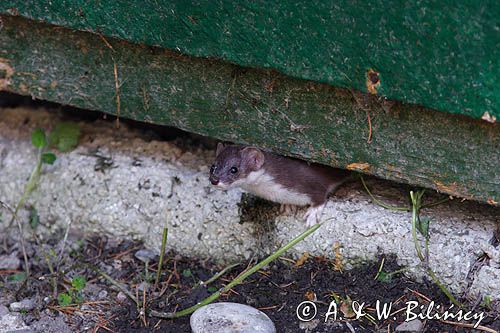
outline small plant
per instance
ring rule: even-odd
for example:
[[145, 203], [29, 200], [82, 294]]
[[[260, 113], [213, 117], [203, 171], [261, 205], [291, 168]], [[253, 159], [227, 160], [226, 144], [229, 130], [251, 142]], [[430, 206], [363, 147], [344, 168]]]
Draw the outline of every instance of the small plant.
[[182, 273], [183, 277], [184, 277], [188, 278], [192, 276], [192, 272], [191, 269], [188, 268], [188, 269], [183, 270]]
[[34, 230], [37, 228], [40, 222], [39, 220], [39, 216], [37, 211], [36, 208], [32, 207], [31, 206], [29, 221], [30, 227]]
[[491, 296], [484, 296], [482, 303], [481, 301], [481, 306], [489, 310], [493, 309], [492, 308], [492, 300]]
[[[48, 149], [52, 145], [63, 152], [73, 149], [77, 144], [80, 134], [80, 130], [77, 124], [71, 123], [59, 123], [50, 135], [49, 141], [44, 131], [39, 128], [34, 131], [31, 136], [32, 145], [37, 149], [36, 158], [36, 163], [33, 168], [20, 199], [14, 209], [10, 209], [7, 205], [1, 205], [12, 211], [12, 216], [6, 228], [11, 227], [16, 220], [20, 235], [20, 239], [25, 265], [26, 278], [30, 276], [29, 266], [23, 234], [23, 225], [18, 219], [19, 210], [24, 207], [26, 201], [37, 186], [41, 175], [42, 167], [45, 164], [53, 164], [56, 160], [56, 155]], [[36, 229], [39, 223], [38, 215], [35, 208], [31, 208], [29, 222], [32, 229]]]
[[24, 205], [25, 202], [29, 196], [37, 186], [41, 174], [42, 164], [52, 164], [55, 162], [56, 158], [55, 154], [51, 152], [46, 151], [48, 146], [48, 142], [44, 131], [38, 128], [32, 134], [31, 138], [32, 144], [37, 150], [37, 161], [32, 171], [27, 184], [25, 186], [24, 191], [18, 203], [15, 208], [13, 215], [9, 224], [9, 226], [13, 223], [16, 218], [19, 211]]
[[19, 273], [15, 273], [9, 276], [8, 275], [7, 281], [15, 283], [17, 282], [21, 282], [25, 280], [26, 278], [26, 273], [24, 272], [17, 272]]
[[376, 275], [374, 279], [380, 282], [384, 283], [388, 283], [392, 282], [393, 277], [396, 275], [404, 272], [407, 271], [407, 268], [402, 268], [392, 272], [388, 272], [383, 270], [383, 267], [385, 262], [385, 258], [383, 258], [379, 268]]
[[32, 144], [37, 150], [37, 160], [29, 178], [28, 182], [25, 186], [24, 191], [15, 209], [9, 225], [10, 226], [16, 218], [19, 211], [24, 205], [29, 196], [37, 186], [41, 175], [42, 166], [45, 164], [53, 165], [56, 160], [56, 155], [48, 149], [53, 146], [62, 152], [66, 152], [72, 149], [77, 145], [80, 134], [80, 129], [76, 123], [63, 122], [56, 125], [54, 129], [50, 134], [48, 139], [45, 133], [42, 129], [38, 128], [32, 133], [31, 140]]
[[78, 124], [70, 122], [61, 122], [54, 127], [49, 136], [49, 141], [50, 145], [56, 149], [61, 152], [67, 152], [73, 150], [77, 146], [78, 142], [81, 132]]
[[[417, 255], [427, 273], [452, 303], [460, 307], [461, 305], [441, 282], [429, 265], [429, 241], [430, 237], [429, 230], [430, 218], [420, 218], [420, 211], [423, 206], [422, 204], [422, 200], [425, 190], [414, 192], [410, 190], [410, 196], [412, 204], [412, 235]], [[417, 237], [417, 231], [423, 236], [425, 241], [423, 254], [420, 243]]]
[[68, 306], [72, 304], [79, 304], [83, 302], [83, 296], [82, 292], [86, 285], [86, 279], [81, 276], [75, 276], [71, 282], [71, 286], [66, 293], [60, 293], [58, 296], [58, 304], [63, 307]]

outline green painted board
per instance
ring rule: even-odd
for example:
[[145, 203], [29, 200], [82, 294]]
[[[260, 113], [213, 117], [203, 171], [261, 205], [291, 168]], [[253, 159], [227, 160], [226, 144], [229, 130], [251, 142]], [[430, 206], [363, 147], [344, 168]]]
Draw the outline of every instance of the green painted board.
[[[88, 109], [100, 110], [112, 114], [117, 114], [116, 85], [118, 81], [120, 101], [120, 116], [154, 123], [174, 126], [193, 132], [235, 142], [255, 144], [285, 154], [344, 168], [355, 169], [384, 178], [435, 189], [453, 195], [496, 204], [500, 201], [500, 125], [396, 102], [389, 102], [371, 95], [289, 77], [272, 70], [247, 69], [216, 60], [196, 58], [165, 50], [108, 38], [109, 46], [96, 34], [74, 31], [21, 18], [3, 16], [0, 44], [0, 89]], [[369, 114], [372, 126], [372, 135], [369, 141]], [[114, 73], [115, 63], [117, 70], [117, 82]]]
[[500, 77], [500, 5], [497, 0], [474, 1], [470, 0], [414, 1], [384, 0], [360, 1], [325, 1], [319, 0], [301, 1], [165, 0], [148, 1], [140, 0], [62, 0], [40, 1], [1, 0], [0, 13], [9, 13], [74, 29], [88, 31], [147, 45], [177, 50], [187, 55], [216, 58], [247, 67], [275, 69], [290, 76], [368, 92], [371, 87], [367, 82], [367, 74], [370, 69], [379, 74], [375, 81], [381, 83], [375, 90], [381, 96], [438, 110], [477, 118], [500, 119], [500, 90], [497, 82]]

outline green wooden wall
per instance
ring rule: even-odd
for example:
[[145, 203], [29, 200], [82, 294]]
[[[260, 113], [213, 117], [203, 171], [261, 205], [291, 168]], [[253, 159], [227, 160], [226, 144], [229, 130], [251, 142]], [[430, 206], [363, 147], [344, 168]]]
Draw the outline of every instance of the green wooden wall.
[[387, 101], [383, 98], [346, 89], [290, 77], [273, 70], [245, 68], [218, 60], [187, 56], [169, 50], [136, 44], [91, 33], [75, 31], [18, 17], [0, 16], [3, 26], [0, 35], [0, 89], [70, 105], [117, 114], [117, 82], [120, 99], [120, 116], [138, 120], [173, 126], [221, 139], [254, 144], [285, 154], [344, 168], [355, 169], [385, 178], [431, 188], [457, 196], [497, 204], [500, 199], [500, 126], [483, 120], [450, 114], [408, 104]]
[[[343, 0], [337, 1], [298, 1], [168, 0], [147, 1], [141, 0], [62, 0], [40, 1], [2, 0], [0, 4], [0, 13], [7, 13], [74, 29], [93, 32], [142, 44], [177, 50], [187, 55], [215, 58], [247, 67], [272, 68], [290, 76], [367, 92], [371, 90], [387, 98], [420, 105], [438, 110], [477, 118], [500, 119], [500, 90], [497, 82], [500, 75], [500, 6], [497, 0], [473, 1], [469, 0], [415, 1], [384, 0], [358, 1]], [[377, 87], [366, 81], [370, 69], [378, 75], [372, 77]]]

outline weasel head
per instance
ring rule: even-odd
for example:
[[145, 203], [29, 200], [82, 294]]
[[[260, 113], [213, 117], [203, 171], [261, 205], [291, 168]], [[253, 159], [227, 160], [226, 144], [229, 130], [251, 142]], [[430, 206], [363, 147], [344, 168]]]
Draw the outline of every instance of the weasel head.
[[215, 163], [211, 167], [209, 180], [213, 185], [223, 189], [244, 185], [250, 173], [261, 170], [265, 161], [265, 155], [261, 150], [255, 147], [247, 146], [229, 145], [225, 146], [220, 142], [217, 147]]

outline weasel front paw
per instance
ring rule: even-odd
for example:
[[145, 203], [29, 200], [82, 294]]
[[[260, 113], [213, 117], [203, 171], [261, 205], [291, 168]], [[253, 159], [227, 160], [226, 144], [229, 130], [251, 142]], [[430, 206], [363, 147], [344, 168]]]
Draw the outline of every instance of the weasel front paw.
[[304, 216], [305, 217], [307, 226], [310, 227], [320, 222], [320, 220], [325, 204], [321, 204], [323, 205], [309, 207]]
[[281, 204], [279, 210], [280, 214], [291, 215], [295, 216], [298, 210], [298, 206], [289, 204]]

